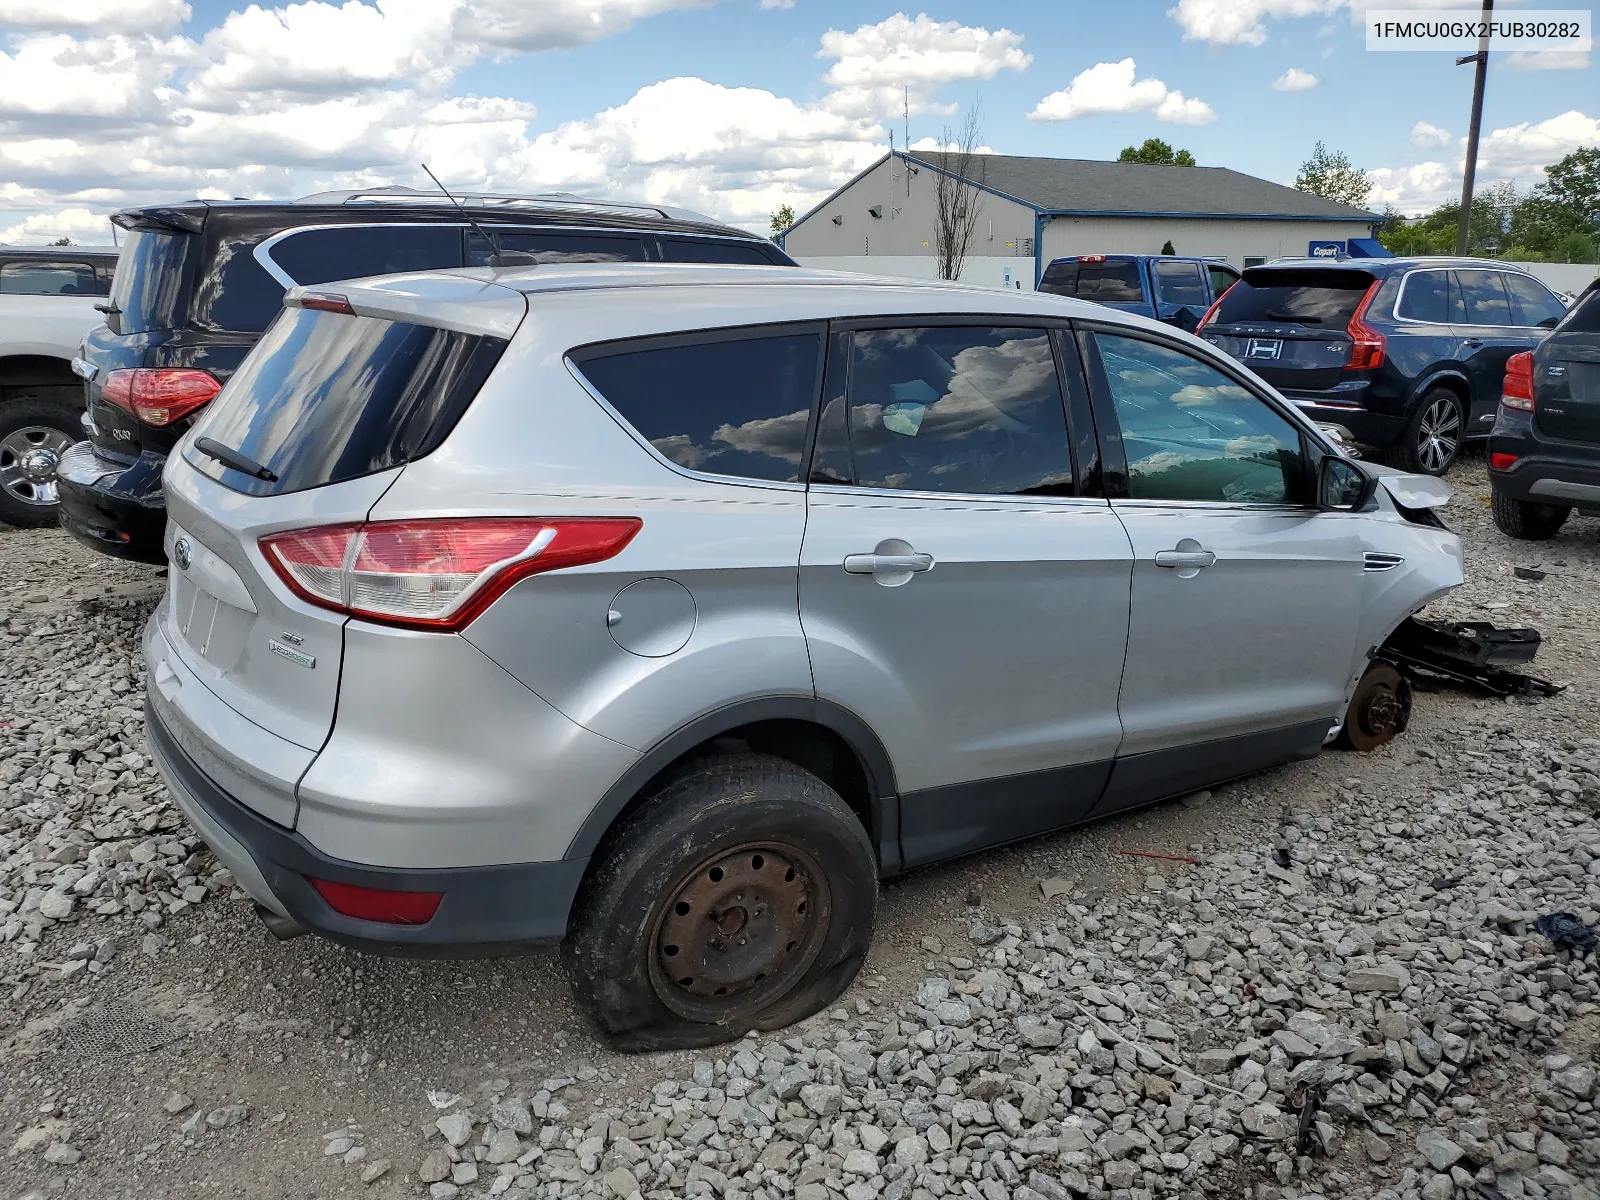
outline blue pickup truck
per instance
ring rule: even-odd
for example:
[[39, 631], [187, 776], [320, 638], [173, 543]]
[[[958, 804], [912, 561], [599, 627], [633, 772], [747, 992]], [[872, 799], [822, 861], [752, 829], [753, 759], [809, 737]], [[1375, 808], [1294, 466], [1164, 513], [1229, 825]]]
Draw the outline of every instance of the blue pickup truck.
[[1240, 273], [1223, 261], [1165, 255], [1101, 254], [1066, 257], [1053, 260], [1044, 272], [1038, 290], [1097, 302], [1120, 310], [1142, 314], [1193, 332], [1212, 303], [1240, 277]]

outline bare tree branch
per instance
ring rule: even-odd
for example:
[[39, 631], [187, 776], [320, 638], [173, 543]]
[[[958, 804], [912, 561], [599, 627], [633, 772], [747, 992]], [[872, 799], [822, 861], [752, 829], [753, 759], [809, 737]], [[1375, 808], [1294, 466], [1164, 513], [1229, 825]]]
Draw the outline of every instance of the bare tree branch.
[[943, 149], [939, 164], [944, 168], [935, 178], [936, 223], [935, 234], [940, 279], [958, 280], [972, 243], [982, 205], [981, 186], [986, 178], [986, 156], [976, 152], [981, 140], [981, 119], [978, 103], [968, 109], [959, 134], [946, 125], [942, 133]]

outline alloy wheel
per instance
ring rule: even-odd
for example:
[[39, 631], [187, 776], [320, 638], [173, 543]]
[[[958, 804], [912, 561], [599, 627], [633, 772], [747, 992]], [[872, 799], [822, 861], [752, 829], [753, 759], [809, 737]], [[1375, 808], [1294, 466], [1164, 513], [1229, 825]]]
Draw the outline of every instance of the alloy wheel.
[[14, 430], [0, 441], [0, 488], [21, 503], [43, 507], [56, 504], [58, 500], [56, 469], [62, 455], [75, 441], [64, 431], [46, 426], [25, 426]]
[[1441, 474], [1452, 463], [1460, 444], [1462, 418], [1459, 404], [1452, 397], [1440, 396], [1427, 406], [1419, 423], [1416, 447], [1418, 460], [1429, 472]]

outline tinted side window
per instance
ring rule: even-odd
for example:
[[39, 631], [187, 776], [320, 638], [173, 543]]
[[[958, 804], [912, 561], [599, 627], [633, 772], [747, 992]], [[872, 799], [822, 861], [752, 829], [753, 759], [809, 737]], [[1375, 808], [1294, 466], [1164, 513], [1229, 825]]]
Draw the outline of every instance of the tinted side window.
[[91, 264], [72, 262], [36, 261], [14, 261], [0, 265], [0, 294], [51, 295], [106, 295]]
[[849, 421], [855, 483], [859, 486], [973, 494], [1072, 495], [1073, 477], [1063, 402], [1048, 333], [1043, 329], [992, 327], [927, 327], [857, 331], [851, 341], [848, 395]]
[[271, 248], [271, 257], [287, 274], [301, 284], [318, 284], [377, 275], [458, 267], [464, 264], [460, 228], [443, 225], [430, 227], [384, 226], [316, 229], [293, 234]]
[[1511, 326], [1513, 321], [1506, 291], [1500, 273], [1486, 270], [1461, 270], [1454, 273], [1461, 291], [1467, 324]]
[[1435, 323], [1449, 323], [1451, 319], [1451, 301], [1452, 275], [1445, 271], [1420, 271], [1411, 273], [1406, 279], [1395, 315], [1411, 320]]
[[1168, 303], [1205, 306], [1206, 298], [1198, 264], [1166, 261], [1158, 261], [1156, 265], [1157, 278], [1162, 300]]
[[1303, 484], [1300, 431], [1253, 394], [1216, 369], [1186, 353], [1153, 342], [1098, 333], [1095, 337], [1122, 437], [1128, 468], [1129, 495], [1135, 499], [1176, 500], [1236, 503], [1292, 503], [1300, 500]]
[[1523, 326], [1539, 326], [1547, 321], [1552, 326], [1564, 316], [1566, 310], [1561, 301], [1542, 284], [1529, 276], [1508, 273], [1503, 278], [1512, 298], [1516, 323]]
[[1052, 263], [1043, 274], [1039, 290], [1099, 302], [1142, 302], [1144, 298], [1138, 262], [1116, 261], [1095, 263], [1074, 261]]
[[[645, 250], [638, 235], [574, 233], [508, 229], [492, 231], [503, 250], [534, 254], [539, 264], [645, 261]], [[488, 265], [491, 253], [490, 247], [481, 234], [468, 230], [466, 262], [469, 266]]]
[[1239, 277], [1236, 273], [1229, 269], [1219, 265], [1208, 265], [1207, 269], [1213, 294], [1216, 297], [1220, 297]]
[[608, 352], [604, 347], [578, 357], [580, 372], [620, 416], [669, 460], [688, 469], [715, 474], [776, 481], [798, 481], [807, 428], [817, 391], [822, 336], [821, 331], [718, 339]]
[[667, 261], [683, 263], [711, 263], [773, 265], [773, 260], [760, 245], [752, 242], [724, 241], [713, 239], [663, 238], [661, 244]]

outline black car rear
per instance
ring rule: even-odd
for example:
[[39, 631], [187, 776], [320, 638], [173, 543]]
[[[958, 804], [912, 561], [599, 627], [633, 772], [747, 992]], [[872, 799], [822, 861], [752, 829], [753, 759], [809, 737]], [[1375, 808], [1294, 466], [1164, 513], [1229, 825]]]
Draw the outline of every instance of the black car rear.
[[1273, 385], [1320, 423], [1340, 428], [1351, 441], [1378, 448], [1392, 464], [1413, 471], [1444, 474], [1467, 441], [1485, 437], [1492, 422], [1508, 358], [1537, 344], [1563, 310], [1559, 299], [1531, 275], [1491, 262], [1443, 259], [1363, 259], [1359, 260], [1282, 260], [1247, 270], [1202, 321], [1199, 332]]
[[1499, 410], [1489, 441], [1489, 462], [1494, 514], [1498, 528], [1514, 537], [1538, 540], [1554, 536], [1574, 510], [1600, 516], [1600, 282], [1592, 283], [1542, 345], [1510, 359]]
[[520, 262], [641, 261], [794, 264], [777, 246], [754, 235], [668, 210], [557, 198], [467, 197], [467, 215], [440, 196], [393, 189], [368, 194], [329, 194], [294, 203], [203, 202], [128, 210], [112, 218], [127, 233], [108, 304], [107, 324], [91, 333], [83, 348], [88, 438], [64, 452], [58, 468], [62, 525], [77, 538], [113, 556], [160, 564], [165, 515], [160, 479], [167, 454], [236, 369], [280, 310], [287, 287], [401, 272], [487, 265], [495, 254], [515, 255]]

